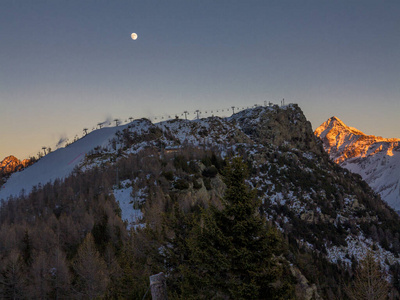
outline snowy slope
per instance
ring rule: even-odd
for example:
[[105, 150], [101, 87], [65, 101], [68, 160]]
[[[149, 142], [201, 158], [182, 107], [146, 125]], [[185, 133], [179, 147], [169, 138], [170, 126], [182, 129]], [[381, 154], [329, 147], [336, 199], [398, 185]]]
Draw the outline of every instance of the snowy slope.
[[222, 146], [227, 144], [236, 133], [237, 135], [238, 128], [229, 122], [229, 119], [216, 117], [210, 117], [208, 118], [189, 121], [187, 120], [174, 120], [166, 121], [154, 124], [159, 128], [165, 132], [167, 132], [177, 140], [181, 144], [189, 144], [195, 146], [203, 145]]
[[108, 146], [110, 139], [114, 138], [116, 132], [127, 127], [128, 125], [123, 126], [103, 128], [92, 132], [70, 145], [50, 153], [42, 158], [36, 163], [20, 172], [14, 173], [8, 180], [2, 188], [0, 192], [0, 199], [7, 199], [11, 196], [18, 196], [24, 188], [25, 193], [29, 193], [34, 185], [45, 184], [58, 178], [63, 178], [71, 174], [74, 168], [80, 164], [84, 159], [86, 153], [98, 146]]
[[[81, 166], [85, 159], [86, 154], [88, 154], [97, 147], [106, 147], [111, 148], [110, 143], [113, 139], [119, 139], [116, 133], [128, 128], [131, 133], [134, 132], [139, 136], [146, 132], [157, 127], [172, 137], [181, 144], [189, 143], [195, 146], [202, 144], [220, 145], [225, 144], [237, 129], [225, 120], [217, 117], [191, 121], [185, 120], [173, 120], [161, 122], [157, 124], [152, 124], [148, 119], [139, 119], [123, 126], [102, 128], [94, 131], [65, 148], [61, 148], [43, 157], [36, 163], [20, 172], [13, 174], [3, 186], [0, 191], [0, 199], [6, 200], [11, 196], [18, 196], [23, 189], [26, 194], [31, 191], [33, 186], [40, 184], [43, 185], [58, 178], [64, 178], [72, 173], [75, 167]], [[164, 137], [159, 139], [166, 144], [175, 144], [172, 140]], [[139, 147], [138, 151], [142, 148], [140, 143], [134, 146]], [[135, 152], [134, 147], [127, 152]], [[202, 131], [207, 131], [206, 135], [201, 134]], [[143, 142], [144, 147], [148, 142]], [[210, 128], [216, 128], [215, 132]]]
[[[195, 146], [205, 146], [224, 147], [235, 144], [239, 142], [252, 142], [245, 134], [237, 132], [241, 129], [233, 124], [231, 118], [210, 117], [210, 118], [189, 121], [180, 119], [166, 121], [155, 124], [146, 119], [135, 120], [128, 124], [116, 127], [108, 127], [96, 130], [66, 147], [58, 149], [43, 157], [36, 163], [20, 172], [13, 174], [3, 186], [0, 191], [0, 199], [6, 200], [11, 196], [19, 196], [22, 190], [27, 194], [31, 191], [33, 186], [41, 184], [43, 185], [58, 178], [62, 179], [71, 174], [75, 167], [82, 167], [82, 170], [89, 166], [82, 166], [86, 155], [91, 153], [97, 147], [106, 147], [111, 148], [110, 143], [112, 139], [121, 140], [121, 135], [117, 136], [117, 131], [121, 132], [127, 128], [138, 137], [152, 129], [159, 128], [164, 135], [158, 140], [168, 146], [173, 146], [177, 143], [182, 145], [187, 144]], [[133, 153], [139, 151], [149, 143], [144, 141], [141, 143], [136, 143], [125, 154]], [[251, 109], [243, 111], [244, 114], [259, 114], [261, 107], [254, 111]], [[247, 116], [246, 119], [253, 119], [254, 117]], [[256, 117], [254, 122], [259, 121]], [[270, 108], [265, 108], [265, 110], [270, 110]]]
[[366, 182], [373, 188], [375, 192], [379, 193], [386, 202], [397, 211], [400, 211], [400, 146], [399, 142], [394, 150], [386, 145], [379, 144], [374, 146], [380, 151], [376, 153], [363, 158], [352, 158], [342, 163], [341, 165], [353, 172], [361, 175]]
[[75, 167], [80, 167], [84, 161], [86, 154], [90, 154], [96, 147], [108, 148], [109, 153], [117, 152], [111, 146], [111, 141], [120, 139], [117, 133], [129, 128], [130, 132], [134, 132], [140, 136], [143, 132], [147, 132], [149, 128], [154, 126], [148, 119], [138, 119], [122, 126], [110, 127], [106, 127], [95, 130], [75, 142], [64, 148], [60, 148], [48, 154], [42, 158], [36, 163], [20, 172], [14, 173], [3, 186], [0, 191], [0, 199], [6, 200], [11, 196], [18, 196], [23, 189], [26, 194], [31, 191], [33, 186], [38, 185], [39, 183], [43, 185], [58, 178], [62, 179], [71, 174]]
[[325, 149], [333, 160], [351, 171], [358, 174], [392, 207], [399, 212], [400, 209], [400, 139], [387, 139], [370, 135], [366, 135], [360, 131], [354, 128], [346, 126], [342, 121], [335, 117], [332, 117], [315, 130], [315, 134], [321, 138]]
[[127, 226], [128, 229], [132, 227], [139, 226], [143, 226], [143, 224], [140, 225], [140, 222], [143, 217], [143, 214], [139, 207], [141, 203], [145, 201], [147, 195], [145, 191], [142, 189], [135, 191], [133, 191], [132, 183], [129, 179], [125, 181], [121, 182], [121, 188], [115, 188], [113, 191], [114, 196], [119, 205], [121, 209], [121, 216], [122, 220], [126, 221], [128, 225]]

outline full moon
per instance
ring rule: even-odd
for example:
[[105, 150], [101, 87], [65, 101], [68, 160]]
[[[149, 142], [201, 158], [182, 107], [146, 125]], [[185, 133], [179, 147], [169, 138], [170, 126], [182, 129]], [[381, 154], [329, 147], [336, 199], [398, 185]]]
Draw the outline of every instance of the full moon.
[[131, 36], [132, 40], [136, 40], [138, 36], [136, 33], [132, 33]]

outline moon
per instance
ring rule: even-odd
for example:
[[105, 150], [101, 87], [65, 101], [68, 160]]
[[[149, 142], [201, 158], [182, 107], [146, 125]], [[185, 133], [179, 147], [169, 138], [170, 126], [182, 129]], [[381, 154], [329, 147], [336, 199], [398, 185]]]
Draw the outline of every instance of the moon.
[[136, 40], [138, 36], [136, 33], [132, 33], [131, 36], [132, 40]]

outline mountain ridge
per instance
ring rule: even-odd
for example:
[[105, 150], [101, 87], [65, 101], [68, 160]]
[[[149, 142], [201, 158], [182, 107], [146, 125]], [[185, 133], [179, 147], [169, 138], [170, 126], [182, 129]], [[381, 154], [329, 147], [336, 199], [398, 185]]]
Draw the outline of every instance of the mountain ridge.
[[[314, 288], [312, 294], [327, 298], [340, 287], [343, 276], [349, 277], [352, 269], [370, 247], [381, 265], [394, 278], [399, 278], [399, 274], [392, 270], [400, 261], [400, 217], [359, 176], [341, 167], [332, 161], [324, 150], [322, 141], [314, 135], [311, 126], [298, 105], [293, 104], [285, 106], [257, 107], [239, 112], [228, 118], [215, 117], [195, 120], [175, 119], [154, 124], [146, 119], [135, 120], [127, 125], [94, 131], [66, 148], [56, 150], [42, 158], [33, 166], [11, 176], [0, 195], [5, 200], [3, 208], [0, 212], [0, 222], [10, 222], [3, 229], [4, 237], [17, 220], [29, 220], [34, 236], [40, 236], [41, 227], [34, 229], [35, 222], [43, 222], [47, 216], [52, 224], [63, 221], [67, 218], [74, 219], [63, 224], [67, 231], [73, 225], [80, 226], [76, 232], [93, 232], [99, 239], [109, 219], [119, 226], [119, 231], [128, 236], [127, 230], [139, 230], [144, 227], [157, 228], [168, 213], [177, 205], [184, 212], [205, 209], [211, 205], [223, 206], [222, 200], [226, 187], [221, 178], [224, 161], [236, 156], [241, 156], [249, 168], [249, 175], [246, 181], [260, 200], [259, 213], [283, 234], [290, 246], [290, 254], [285, 259], [299, 270]], [[150, 237], [142, 237], [137, 247], [154, 244], [158, 250], [160, 246]], [[36, 185], [30, 194], [27, 188], [24, 195], [20, 194], [21, 184]], [[103, 213], [97, 203], [107, 206], [107, 218], [102, 218]], [[79, 236], [74, 242], [75, 247], [84, 238]], [[50, 233], [58, 226], [51, 226]]]

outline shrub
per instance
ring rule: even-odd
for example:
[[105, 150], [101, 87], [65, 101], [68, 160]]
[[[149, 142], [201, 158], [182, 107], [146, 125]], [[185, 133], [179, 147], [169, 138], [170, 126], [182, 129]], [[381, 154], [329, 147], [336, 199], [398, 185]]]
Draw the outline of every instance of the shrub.
[[205, 177], [214, 178], [218, 173], [218, 172], [217, 168], [213, 165], [209, 167], [207, 167], [207, 168], [203, 170], [202, 175]]
[[162, 172], [162, 176], [164, 176], [167, 180], [172, 181], [174, 179], [174, 175], [172, 171], [168, 171], [166, 172]]
[[202, 188], [203, 185], [202, 185], [201, 181], [200, 181], [197, 179], [193, 178], [193, 188], [197, 190]]
[[184, 190], [189, 188], [189, 183], [184, 179], [177, 179], [174, 184], [174, 188], [175, 188], [179, 190]]

